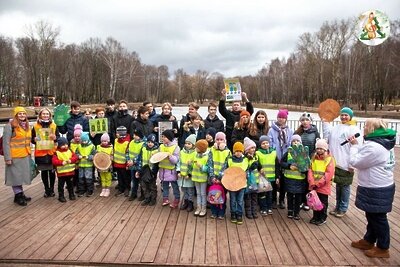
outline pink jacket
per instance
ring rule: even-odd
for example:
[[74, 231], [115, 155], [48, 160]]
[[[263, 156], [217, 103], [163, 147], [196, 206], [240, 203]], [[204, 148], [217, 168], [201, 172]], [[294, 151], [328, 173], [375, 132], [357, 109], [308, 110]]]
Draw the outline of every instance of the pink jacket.
[[[313, 157], [311, 161], [311, 166], [308, 172], [309, 191], [313, 189], [314, 185], [318, 186], [317, 187], [316, 191], [321, 194], [330, 195], [331, 191], [331, 182], [334, 176], [335, 168], [335, 161], [333, 157], [332, 158], [332, 159], [326, 168], [325, 173], [320, 179], [316, 181], [314, 178], [314, 174], [312, 169], [312, 165], [315, 159], [318, 159], [323, 160], [325, 156], [319, 157], [316, 153], [315, 158]], [[331, 155], [326, 155], [329, 156]]]

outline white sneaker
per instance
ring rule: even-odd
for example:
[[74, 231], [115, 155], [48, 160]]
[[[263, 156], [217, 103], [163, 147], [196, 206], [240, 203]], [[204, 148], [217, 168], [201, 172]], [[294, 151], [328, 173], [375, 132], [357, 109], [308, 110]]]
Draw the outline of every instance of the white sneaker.
[[109, 197], [110, 193], [110, 189], [105, 189], [105, 192], [103, 196], [105, 197]]
[[106, 192], [106, 189], [102, 189], [101, 194], [100, 192], [100, 197], [104, 197]]

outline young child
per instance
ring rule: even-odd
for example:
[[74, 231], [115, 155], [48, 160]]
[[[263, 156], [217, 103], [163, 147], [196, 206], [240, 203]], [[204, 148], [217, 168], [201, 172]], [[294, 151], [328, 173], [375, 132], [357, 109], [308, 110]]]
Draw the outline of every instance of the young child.
[[[287, 202], [288, 212], [287, 217], [296, 220], [300, 220], [299, 214], [302, 201], [302, 197], [306, 190], [306, 174], [299, 171], [297, 165], [292, 156], [290, 152], [285, 152], [282, 157], [281, 166], [283, 170], [284, 178], [285, 179], [284, 183], [286, 187], [285, 191], [287, 192]], [[302, 141], [299, 135], [296, 134], [291, 136], [291, 147], [299, 146], [302, 145]]]
[[245, 214], [248, 219], [254, 219], [258, 218], [257, 211], [258, 196], [257, 192], [258, 188], [258, 159], [256, 155], [256, 143], [247, 137], [244, 138], [245, 157], [247, 158], [249, 166], [247, 175], [248, 177], [248, 181], [244, 196], [245, 210]]
[[117, 174], [118, 180], [118, 189], [114, 196], [118, 196], [124, 194], [127, 198], [129, 195], [130, 185], [131, 181], [130, 176], [130, 172], [131, 171], [127, 170], [128, 146], [130, 141], [130, 136], [127, 132], [126, 126], [119, 126], [116, 130], [116, 138], [114, 144], [113, 167]]
[[313, 216], [309, 223], [315, 224], [319, 226], [325, 224], [327, 217], [328, 201], [328, 197], [331, 192], [331, 182], [335, 172], [335, 161], [328, 151], [328, 145], [325, 139], [319, 139], [316, 143], [316, 151], [314, 155], [311, 160], [311, 166], [308, 172], [309, 190], [316, 190], [318, 196], [324, 207], [321, 211], [313, 211]]
[[[108, 197], [110, 194], [110, 189], [112, 176], [112, 172], [111, 169], [107, 169], [109, 170], [101, 171], [99, 172], [102, 188], [102, 192], [100, 193], [100, 197]], [[110, 138], [107, 132], [101, 135], [100, 142], [101, 142], [96, 148], [96, 152], [101, 152], [105, 153], [110, 156], [111, 161], [112, 161], [113, 153], [113, 147], [111, 143], [110, 142]]]
[[214, 143], [215, 143], [216, 129], [212, 127], [208, 128], [206, 130], [205, 138], [208, 143], [208, 147], [210, 148], [213, 147]]
[[[156, 177], [158, 168], [158, 164], [151, 164], [149, 160], [150, 160], [151, 156], [157, 152], [159, 147], [156, 141], [156, 137], [154, 134], [150, 134], [147, 138], [146, 144], [142, 147], [140, 152], [136, 160], [137, 170], [136, 174], [136, 178], [141, 178], [140, 185], [143, 191], [144, 199], [141, 205], [144, 206], [148, 205], [153, 207], [156, 203], [157, 194]], [[148, 172], [146, 175], [146, 167]]]
[[[230, 151], [227, 146], [226, 135], [222, 132], [218, 132], [215, 136], [215, 142], [212, 148], [210, 149], [212, 157], [209, 157], [209, 162], [206, 164], [209, 166], [213, 166], [214, 173], [210, 176], [209, 183], [210, 186], [214, 184], [221, 184], [221, 180], [223, 175], [223, 171], [227, 166], [228, 159], [232, 156]], [[220, 205], [211, 204], [211, 218], [217, 218], [223, 220], [225, 216], [226, 202], [224, 204]], [[227, 190], [224, 187], [225, 195]]]
[[89, 138], [89, 132], [82, 132], [81, 137], [81, 144], [77, 147], [76, 153], [79, 159], [79, 165], [78, 163], [79, 168], [78, 197], [82, 197], [85, 192], [87, 197], [92, 196], [94, 191], [93, 168], [93, 158], [96, 151], [94, 146], [91, 142]]
[[[279, 162], [277, 157], [276, 150], [270, 146], [270, 138], [266, 135], [262, 135], [259, 139], [260, 148], [256, 152], [257, 157], [261, 168], [259, 173], [265, 177], [272, 184], [270, 185], [274, 184], [279, 174]], [[259, 192], [258, 195], [260, 209], [260, 213], [262, 216], [271, 215], [273, 214], [272, 207], [272, 190], [265, 192]]]
[[[142, 132], [140, 130], [136, 129], [135, 130], [133, 134], [133, 140], [131, 140], [128, 146], [128, 154], [127, 167], [130, 169], [131, 175], [132, 186], [129, 201], [132, 201], [136, 199], [138, 195], [138, 191], [140, 182], [140, 176], [137, 177], [136, 173], [138, 167], [136, 163], [137, 158], [142, 148], [145, 143], [143, 140], [144, 136]], [[143, 201], [145, 197], [144, 196], [143, 190], [141, 187], [141, 194], [138, 200]]]
[[204, 139], [199, 139], [195, 144], [196, 154], [193, 161], [192, 166], [192, 181], [194, 182], [197, 194], [197, 206], [194, 214], [195, 216], [204, 217], [207, 212], [207, 184], [209, 173], [213, 174], [212, 166], [207, 165], [209, 158], [210, 154], [208, 150], [208, 142]]
[[180, 207], [180, 210], [187, 210], [187, 212], [193, 211], [194, 207], [193, 203], [194, 189], [194, 184], [191, 178], [192, 174], [192, 164], [194, 160], [196, 154], [195, 147], [196, 139], [196, 135], [192, 134], [187, 137], [183, 148], [180, 152], [179, 162], [177, 167], [178, 173], [178, 185], [183, 193], [183, 200]]
[[67, 184], [67, 188], [69, 195], [69, 200], [75, 200], [76, 198], [74, 193], [72, 180], [75, 174], [75, 170], [76, 164], [75, 164], [78, 160], [77, 155], [69, 149], [67, 139], [63, 137], [59, 137], [57, 143], [57, 149], [55, 153], [52, 158], [52, 162], [56, 169], [58, 180], [58, 192], [59, 196], [58, 200], [61, 202], [66, 202], [64, 195], [64, 190], [65, 184]]
[[[231, 216], [231, 222], [239, 225], [243, 224], [243, 205], [245, 188], [235, 191], [229, 191]], [[236, 142], [233, 146], [233, 153], [232, 157], [228, 159], [228, 167], [234, 166], [239, 167], [243, 169], [246, 173], [248, 169], [248, 160], [244, 156], [244, 145], [240, 142]]]
[[[81, 143], [82, 126], [80, 124], [76, 124], [74, 127], [73, 138], [70, 142], [69, 147], [70, 148], [72, 152], [76, 153], [78, 147]], [[75, 168], [75, 173], [73, 179], [73, 184], [76, 188], [78, 187], [79, 175], [79, 168]], [[78, 193], [78, 191], [75, 192]]]
[[[179, 188], [177, 182], [177, 177], [176, 164], [178, 163], [179, 157], [180, 149], [174, 137], [175, 135], [173, 130], [168, 129], [163, 132], [161, 137], [163, 142], [164, 143], [160, 145], [159, 150], [161, 152], [168, 152], [169, 156], [161, 161], [159, 164], [159, 177], [161, 181], [163, 192], [163, 199], [162, 206], [170, 205], [171, 208], [177, 208], [179, 204], [180, 200], [180, 193]], [[174, 196], [174, 200], [171, 204], [169, 201], [169, 188], [170, 184], [172, 187]]]

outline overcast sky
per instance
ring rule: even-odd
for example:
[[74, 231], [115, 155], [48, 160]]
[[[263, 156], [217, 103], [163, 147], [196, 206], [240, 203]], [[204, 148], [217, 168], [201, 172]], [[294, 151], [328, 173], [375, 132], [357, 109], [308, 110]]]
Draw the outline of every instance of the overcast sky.
[[73, 43], [79, 44], [91, 37], [98, 37], [104, 40], [110, 35], [130, 51], [136, 51], [144, 64], [167, 65], [171, 74], [180, 67], [191, 74], [199, 69], [211, 72], [217, 71], [228, 77], [239, 75], [253, 75], [272, 59], [286, 57], [295, 50], [298, 38], [302, 33], [318, 31], [324, 21], [329, 21], [353, 18], [366, 11], [378, 9], [386, 13], [390, 20], [400, 19], [400, 0], [380, 0], [376, 1], [344, 0], [329, 1], [319, 0], [233, 1], [203, 0], [199, 1], [183, 0], [144, 0], [138, 1], [125, 0], [0, 0], [0, 35], [16, 38], [26, 36], [26, 25], [31, 25], [40, 20], [48, 21], [62, 30], [58, 41], [66, 44]]

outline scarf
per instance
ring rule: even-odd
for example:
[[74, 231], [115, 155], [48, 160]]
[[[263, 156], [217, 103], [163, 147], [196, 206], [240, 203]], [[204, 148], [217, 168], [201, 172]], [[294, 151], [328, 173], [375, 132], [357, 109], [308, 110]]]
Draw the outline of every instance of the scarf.
[[287, 141], [287, 126], [285, 125], [282, 126], [278, 125], [279, 127], [279, 133], [278, 138], [280, 145], [280, 147], [284, 147], [282, 146], [286, 145]]

